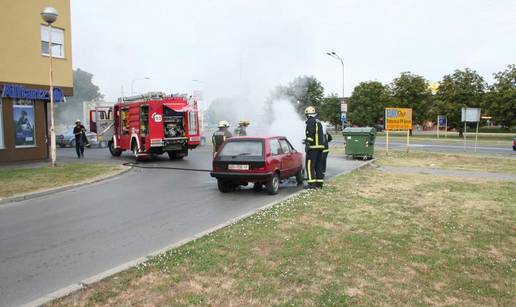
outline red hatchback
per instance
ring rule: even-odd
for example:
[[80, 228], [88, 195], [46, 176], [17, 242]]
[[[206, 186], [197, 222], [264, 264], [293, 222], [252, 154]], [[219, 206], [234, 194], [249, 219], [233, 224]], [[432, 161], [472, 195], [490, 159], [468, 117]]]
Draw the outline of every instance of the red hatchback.
[[295, 176], [298, 185], [302, 185], [303, 181], [303, 157], [301, 153], [297, 152], [287, 139], [286, 137], [278, 136], [276, 137], [234, 137], [227, 140], [214, 158], [211, 176], [217, 179], [219, 191], [225, 193], [232, 191], [240, 185], [246, 185], [253, 181], [255, 190], [259, 190], [265, 185], [268, 193], [272, 195], [277, 194], [279, 187], [281, 181]]

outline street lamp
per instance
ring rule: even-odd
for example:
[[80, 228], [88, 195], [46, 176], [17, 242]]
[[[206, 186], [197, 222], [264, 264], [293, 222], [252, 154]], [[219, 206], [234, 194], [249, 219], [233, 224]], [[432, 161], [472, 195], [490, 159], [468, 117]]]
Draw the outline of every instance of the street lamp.
[[54, 119], [54, 104], [53, 85], [52, 62], [52, 23], [54, 23], [59, 15], [56, 9], [52, 7], [46, 7], [42, 10], [41, 15], [42, 19], [47, 23], [49, 31], [49, 39], [48, 43], [49, 55], [49, 85], [50, 107], [50, 121], [51, 119], [50, 128], [50, 146], [51, 164], [54, 168], [56, 164], [56, 141]]
[[[327, 52], [326, 54], [331, 57], [335, 59], [339, 60], [342, 66], [342, 97], [345, 111], [343, 113], [346, 115], [347, 115], [347, 104], [345, 101], [345, 68], [343, 60], [336, 52], [332, 51], [333, 52]], [[346, 121], [348, 120], [346, 116]]]
[[134, 87], [134, 82], [140, 80], [148, 80], [151, 78], [149, 77], [145, 77], [143, 78], [136, 78], [131, 81], [131, 95], [135, 94], [134, 93], [133, 89]]

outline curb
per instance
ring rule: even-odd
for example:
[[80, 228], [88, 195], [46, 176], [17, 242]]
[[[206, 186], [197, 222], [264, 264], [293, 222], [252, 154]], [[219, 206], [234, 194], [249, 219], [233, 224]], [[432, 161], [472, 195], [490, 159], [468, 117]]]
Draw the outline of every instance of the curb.
[[[24, 307], [34, 307], [43, 305], [52, 302], [53, 300], [61, 298], [95, 283], [99, 282], [104, 279], [111, 276], [141, 264], [148, 260], [149, 258], [166, 252], [172, 249], [177, 248], [190, 242], [221, 229], [236, 223], [257, 213], [268, 209], [289, 199], [307, 191], [302, 189], [265, 205], [256, 209], [233, 218], [226, 222], [214, 226], [189, 237], [169, 245], [163, 248], [153, 251], [146, 255], [130, 261], [100, 273], [84, 279], [77, 283], [71, 284], [56, 291], [43, 296], [26, 304], [22, 305]], [[335, 174], [332, 178], [348, 173], [352, 173], [368, 166], [377, 160], [373, 159], [363, 163], [350, 171], [345, 171]]]
[[116, 173], [105, 176], [103, 176], [77, 183], [59, 187], [49, 189], [41, 191], [18, 195], [0, 199], [0, 206], [7, 204], [41, 197], [65, 191], [73, 189], [79, 187], [107, 180], [121, 175], [126, 173], [133, 168], [121, 165], [123, 169]]

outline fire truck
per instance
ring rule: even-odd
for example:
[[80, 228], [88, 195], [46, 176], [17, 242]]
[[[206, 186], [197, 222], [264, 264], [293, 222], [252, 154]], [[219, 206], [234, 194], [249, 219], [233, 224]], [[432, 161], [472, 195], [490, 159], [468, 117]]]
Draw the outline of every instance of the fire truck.
[[100, 138], [108, 141], [108, 147], [112, 156], [120, 156], [123, 151], [130, 150], [137, 159], [147, 156], [156, 155], [167, 153], [170, 159], [181, 159], [188, 155], [188, 149], [196, 148], [200, 143], [199, 113], [196, 101], [190, 99], [185, 95], [166, 95], [160, 92], [153, 92], [142, 95], [119, 98], [117, 103], [111, 108], [100, 107], [94, 111], [95, 116], [90, 115], [90, 121], [95, 120], [95, 127]]

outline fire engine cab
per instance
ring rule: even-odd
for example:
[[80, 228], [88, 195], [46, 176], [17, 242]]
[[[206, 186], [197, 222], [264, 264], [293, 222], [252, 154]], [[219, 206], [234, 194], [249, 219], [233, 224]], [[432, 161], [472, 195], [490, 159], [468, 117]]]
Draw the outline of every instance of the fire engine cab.
[[[186, 95], [166, 95], [160, 92], [152, 92], [147, 94], [128, 97], [121, 97], [112, 108], [112, 123], [107, 131], [103, 131], [103, 137], [108, 140], [108, 146], [112, 156], [120, 156], [123, 151], [130, 150], [137, 159], [146, 156], [168, 153], [170, 159], [181, 159], [188, 155], [188, 149], [196, 148], [200, 143], [199, 114], [196, 101], [190, 101]], [[108, 134], [112, 131], [112, 137]], [[104, 114], [100, 111], [98, 115]]]

